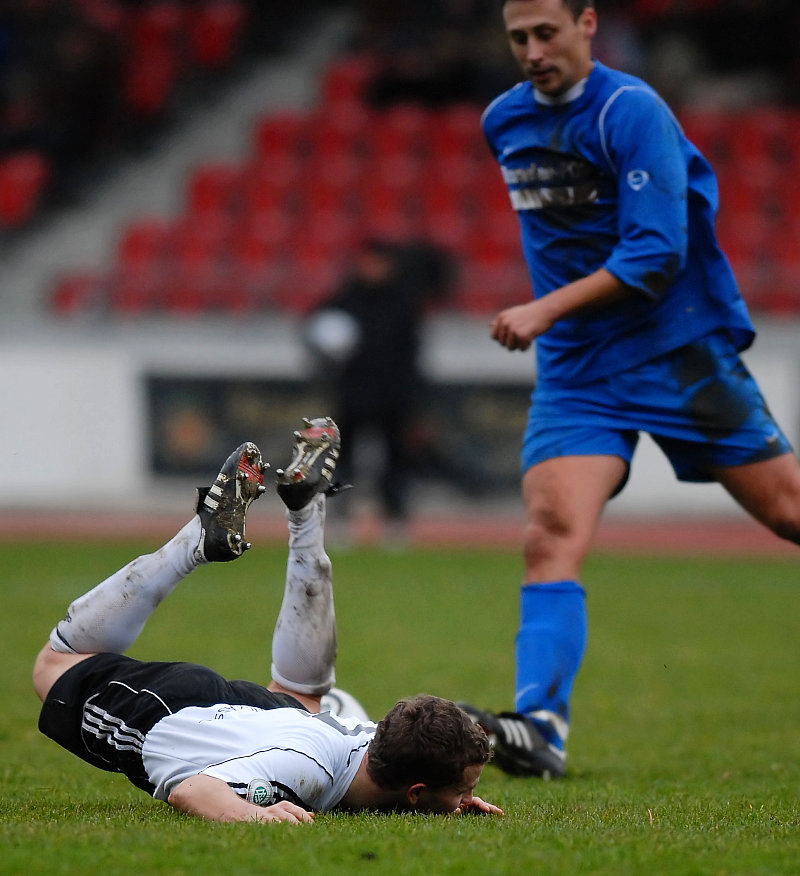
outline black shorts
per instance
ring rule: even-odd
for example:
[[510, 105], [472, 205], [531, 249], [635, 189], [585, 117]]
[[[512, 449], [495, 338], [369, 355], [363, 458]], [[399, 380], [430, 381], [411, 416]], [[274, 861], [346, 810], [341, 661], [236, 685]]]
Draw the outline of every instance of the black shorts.
[[257, 683], [241, 680], [228, 680], [207, 667], [186, 662], [143, 662], [123, 655], [104, 653], [86, 659], [69, 669], [55, 682], [42, 706], [38, 725], [41, 732], [85, 761], [103, 770], [124, 773], [133, 784], [152, 794], [154, 789], [143, 767], [141, 750], [145, 734], [162, 718], [187, 706], [209, 706], [221, 703], [232, 705], [248, 705], [264, 709], [287, 707], [306, 709], [300, 702], [288, 694], [272, 692]]

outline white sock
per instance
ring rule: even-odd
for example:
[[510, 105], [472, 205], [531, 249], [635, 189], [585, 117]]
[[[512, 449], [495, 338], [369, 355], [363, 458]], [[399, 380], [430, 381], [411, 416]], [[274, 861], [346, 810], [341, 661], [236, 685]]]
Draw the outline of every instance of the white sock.
[[335, 682], [334, 666], [337, 650], [336, 628], [332, 587], [331, 564], [324, 547], [325, 496], [319, 493], [307, 506], [299, 511], [287, 511], [289, 535], [289, 550], [284, 596], [272, 639], [272, 678], [286, 688], [295, 692], [314, 695], [326, 693]]
[[50, 634], [51, 647], [58, 652], [79, 654], [101, 652], [123, 653], [137, 638], [147, 620], [158, 605], [201, 561], [195, 556], [202, 530], [199, 516], [195, 516], [179, 533], [156, 552], [138, 557], [88, 592], [76, 599], [69, 607], [66, 617], [57, 624]]

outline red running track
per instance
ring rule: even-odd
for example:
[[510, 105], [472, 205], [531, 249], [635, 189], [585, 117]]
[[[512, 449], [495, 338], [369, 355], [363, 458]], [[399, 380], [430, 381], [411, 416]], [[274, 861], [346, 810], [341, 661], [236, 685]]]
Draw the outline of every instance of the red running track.
[[[682, 518], [636, 520], [611, 518], [601, 523], [595, 542], [595, 550], [644, 553], [796, 556], [798, 547], [779, 539], [766, 529], [746, 518]], [[166, 512], [153, 514], [135, 513], [120, 514], [71, 512], [40, 512], [0, 509], [0, 540], [61, 539], [109, 539], [130, 537], [165, 540], [187, 521], [189, 516]], [[427, 546], [519, 548], [521, 542], [522, 516], [492, 513], [485, 516], [446, 515], [440, 513], [415, 515], [409, 526], [405, 541], [411, 545]], [[251, 541], [281, 542], [285, 540], [285, 524], [281, 516], [256, 514], [249, 516], [247, 534]], [[382, 532], [377, 521], [362, 517], [356, 520], [350, 538], [355, 545], [380, 544]], [[328, 542], [335, 545], [336, 539], [331, 535]]]

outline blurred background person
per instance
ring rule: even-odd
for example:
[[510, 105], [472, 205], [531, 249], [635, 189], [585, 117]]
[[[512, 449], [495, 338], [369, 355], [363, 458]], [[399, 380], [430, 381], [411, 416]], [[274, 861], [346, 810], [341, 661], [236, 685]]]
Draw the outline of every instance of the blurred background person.
[[[444, 295], [447, 285], [447, 259], [439, 250], [420, 244], [402, 245], [374, 238], [363, 244], [341, 284], [319, 306], [306, 321], [305, 340], [317, 360], [319, 374], [327, 381], [335, 417], [347, 439], [339, 467], [342, 482], [364, 486], [364, 469], [369, 469], [367, 449], [370, 439], [381, 453], [376, 475], [376, 494], [388, 541], [404, 540], [409, 516], [409, 496], [418, 452], [420, 406], [426, 385], [420, 364], [421, 333], [428, 305]], [[339, 503], [348, 517], [350, 502]]]

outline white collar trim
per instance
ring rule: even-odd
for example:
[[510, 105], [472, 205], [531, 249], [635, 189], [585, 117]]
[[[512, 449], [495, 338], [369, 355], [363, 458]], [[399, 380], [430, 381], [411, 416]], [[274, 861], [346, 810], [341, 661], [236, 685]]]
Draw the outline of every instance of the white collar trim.
[[574, 101], [584, 93], [588, 78], [588, 76], [577, 83], [562, 95], [554, 96], [547, 95], [534, 88], [534, 92], [535, 100], [539, 103], [547, 105], [562, 105]]

